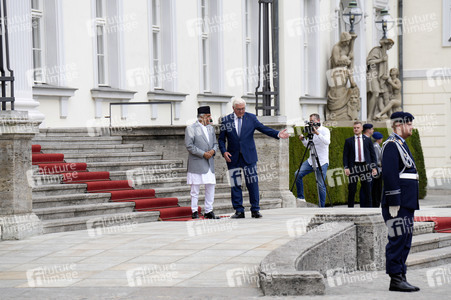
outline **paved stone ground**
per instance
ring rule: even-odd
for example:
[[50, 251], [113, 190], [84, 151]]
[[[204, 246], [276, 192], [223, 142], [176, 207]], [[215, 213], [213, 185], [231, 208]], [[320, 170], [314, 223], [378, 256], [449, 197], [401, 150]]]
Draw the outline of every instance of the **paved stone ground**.
[[[249, 212], [243, 220], [222, 219], [217, 221], [177, 222], [157, 222], [153, 223], [120, 225], [112, 229], [100, 227], [90, 231], [79, 231], [42, 235], [25, 240], [0, 242], [0, 299], [180, 299], [256, 298], [264, 296], [257, 286], [257, 268], [261, 260], [274, 249], [305, 232], [305, 226], [316, 212], [325, 210], [316, 208], [262, 210], [264, 217], [260, 219], [251, 219]], [[437, 268], [412, 270], [408, 272], [409, 282], [422, 287], [420, 292], [407, 294], [388, 291], [389, 278], [382, 272], [361, 272], [326, 282], [326, 296], [295, 297], [301, 299], [385, 299], [391, 298], [428, 299], [441, 296], [446, 299], [451, 293], [451, 264]], [[432, 196], [420, 202], [424, 209], [416, 214], [451, 216], [451, 208], [432, 208], [431, 205], [444, 205], [451, 196]], [[350, 211], [345, 206], [325, 209], [340, 212]], [[439, 271], [446, 272], [441, 276], [432, 276]], [[374, 210], [354, 208], [363, 211]]]

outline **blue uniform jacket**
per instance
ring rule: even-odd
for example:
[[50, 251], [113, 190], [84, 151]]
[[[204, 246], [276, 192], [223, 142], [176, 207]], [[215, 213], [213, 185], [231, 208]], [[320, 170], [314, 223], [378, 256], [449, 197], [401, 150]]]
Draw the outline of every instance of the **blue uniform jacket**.
[[[252, 164], [257, 162], [258, 158], [253, 135], [255, 130], [257, 130], [271, 137], [278, 139], [278, 131], [265, 126], [260, 122], [254, 114], [248, 113], [246, 112], [243, 117], [240, 138], [236, 131], [233, 113], [226, 116], [222, 119], [219, 138], [218, 140], [219, 148], [222, 154], [226, 152], [231, 153], [231, 167], [237, 163], [239, 157], [239, 153], [241, 153], [246, 164]], [[227, 141], [227, 148], [226, 145], [226, 139]]]
[[[419, 210], [419, 204], [418, 200], [419, 190], [418, 180], [410, 179], [400, 179], [400, 173], [404, 168], [404, 164], [402, 160], [397, 145], [392, 141], [388, 141], [384, 147], [382, 161], [382, 172], [384, 184], [384, 190], [381, 204], [387, 206], [399, 206], [414, 210]], [[416, 175], [417, 171], [414, 163], [413, 166], [405, 169], [403, 173], [412, 173]], [[405, 148], [413, 162], [413, 157], [405, 141], [402, 146]], [[400, 143], [403, 142], [395, 136], [395, 140]]]

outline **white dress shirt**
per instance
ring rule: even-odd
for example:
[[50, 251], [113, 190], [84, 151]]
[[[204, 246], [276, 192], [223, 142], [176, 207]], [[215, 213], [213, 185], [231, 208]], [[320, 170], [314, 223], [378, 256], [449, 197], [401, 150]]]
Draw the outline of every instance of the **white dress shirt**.
[[[314, 134], [313, 137], [313, 142], [318, 155], [319, 161], [321, 165], [322, 166], [327, 163], [328, 165], [329, 161], [329, 146], [331, 141], [330, 140], [330, 130], [323, 126], [321, 126], [317, 128], [319, 135]], [[308, 142], [307, 138], [303, 138], [302, 142], [306, 147]], [[312, 157], [310, 156], [308, 160], [308, 162], [312, 167]]]
[[[234, 114], [234, 121], [235, 129], [238, 136], [238, 119], [239, 119], [235, 113]], [[243, 126], [243, 122], [244, 118], [243, 120], [244, 114], [241, 118], [241, 127]]]
[[[359, 136], [355, 135], [355, 162], [365, 162], [364, 150], [363, 145], [363, 136], [361, 133]], [[358, 150], [358, 142], [360, 142], [361, 157], [361, 161], [359, 161]], [[359, 139], [357, 138], [358, 136], [359, 138]]]

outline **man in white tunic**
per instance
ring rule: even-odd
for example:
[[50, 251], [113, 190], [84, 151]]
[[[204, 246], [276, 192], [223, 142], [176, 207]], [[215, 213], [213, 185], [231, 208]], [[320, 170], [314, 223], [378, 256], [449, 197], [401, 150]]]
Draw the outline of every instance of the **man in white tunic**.
[[214, 129], [211, 125], [211, 115], [209, 106], [203, 106], [198, 108], [198, 121], [186, 128], [185, 135], [185, 144], [189, 153], [188, 157], [187, 176], [187, 184], [191, 184], [191, 198], [192, 218], [195, 219], [199, 218], [198, 209], [198, 198], [201, 184], [205, 185], [205, 200], [204, 217], [208, 219], [217, 219], [213, 211], [214, 196], [216, 180], [214, 172], [214, 157], [217, 150], [218, 146]]

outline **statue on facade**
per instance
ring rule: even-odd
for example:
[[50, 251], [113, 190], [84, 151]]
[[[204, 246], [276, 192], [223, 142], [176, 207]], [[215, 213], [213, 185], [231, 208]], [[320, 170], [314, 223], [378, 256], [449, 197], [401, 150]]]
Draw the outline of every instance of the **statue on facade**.
[[367, 108], [368, 112], [368, 120], [374, 120], [377, 108], [381, 109], [389, 102], [388, 73], [388, 59], [387, 52], [394, 45], [394, 41], [390, 39], [382, 39], [380, 42], [380, 46], [373, 48], [369, 53], [367, 59], [367, 92], [368, 104]]
[[349, 100], [347, 104], [347, 114], [350, 120], [359, 120], [359, 114], [361, 107], [360, 96], [360, 92], [359, 88], [356, 86], [352, 88], [351, 87], [348, 91], [349, 95]]
[[393, 113], [402, 110], [401, 106], [402, 102], [401, 95], [401, 82], [399, 79], [399, 70], [396, 68], [391, 68], [390, 71], [390, 78], [387, 79], [388, 90], [389, 98], [388, 103], [384, 103], [385, 105], [380, 111], [379, 113], [375, 114], [374, 119], [377, 120], [387, 119]]
[[[354, 34], [352, 35], [347, 32], [343, 32], [340, 37], [340, 41], [333, 46], [330, 60], [331, 62], [331, 68], [326, 73], [328, 83], [327, 104], [327, 120], [353, 120], [357, 119], [360, 108], [360, 100], [358, 106], [354, 103], [349, 106], [350, 99], [357, 87], [353, 77], [352, 71], [354, 63], [354, 56], [353, 52], [354, 42], [357, 36]], [[350, 115], [354, 116], [356, 113], [354, 108], [358, 107], [356, 118], [351, 117]]]

